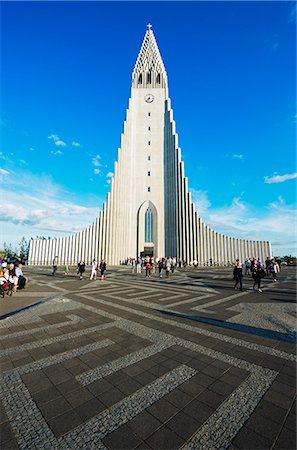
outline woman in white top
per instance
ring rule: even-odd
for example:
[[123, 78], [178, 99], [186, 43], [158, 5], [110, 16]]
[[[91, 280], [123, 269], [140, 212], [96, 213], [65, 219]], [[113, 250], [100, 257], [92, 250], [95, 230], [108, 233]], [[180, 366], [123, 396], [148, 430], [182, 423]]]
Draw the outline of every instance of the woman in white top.
[[91, 281], [94, 278], [96, 281], [98, 266], [98, 264], [95, 258], [92, 263], [92, 269], [90, 279]]

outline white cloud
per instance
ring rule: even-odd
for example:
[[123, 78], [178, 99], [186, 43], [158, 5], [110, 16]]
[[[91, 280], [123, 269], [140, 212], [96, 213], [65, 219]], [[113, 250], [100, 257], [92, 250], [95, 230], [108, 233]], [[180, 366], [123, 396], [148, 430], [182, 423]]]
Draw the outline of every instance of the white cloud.
[[76, 147], [80, 147], [82, 145], [78, 142], [74, 141], [72, 142], [72, 146]]
[[271, 177], [265, 176], [264, 181], [264, 182], [269, 184], [274, 183], [281, 183], [288, 180], [297, 178], [297, 172], [294, 172], [296, 173], [281, 175], [275, 175]]
[[55, 140], [55, 145], [59, 146], [63, 146], [64, 147], [68, 145], [64, 142], [65, 141], [60, 140]]
[[55, 151], [51, 151], [50, 153], [54, 155], [61, 155], [63, 152], [59, 150]]
[[9, 174], [10, 172], [4, 169], [0, 168], [0, 175], [3, 175], [4, 176]]
[[100, 169], [96, 169], [98, 168], [94, 169], [93, 173], [97, 175], [100, 174]]
[[92, 158], [92, 163], [95, 167], [99, 167], [103, 165], [100, 162], [101, 156], [97, 154], [96, 156]]
[[264, 207], [256, 207], [247, 203], [240, 197], [233, 198], [231, 204], [216, 208], [212, 207], [206, 191], [199, 191], [191, 190], [193, 201], [202, 220], [211, 228], [218, 232], [231, 236], [243, 239], [260, 240], [267, 240], [271, 242], [274, 254], [282, 256], [289, 253], [296, 255], [297, 251], [296, 235], [297, 227], [297, 210], [296, 205], [287, 205], [284, 199], [280, 195], [275, 201], [270, 203]]
[[34, 151], [36, 150], [32, 147], [30, 147], [29, 149], [30, 151]]
[[198, 190], [192, 189], [190, 189], [192, 196], [192, 200], [195, 206], [196, 210], [199, 214], [200, 215], [210, 208], [211, 204], [208, 198], [207, 191]]
[[48, 139], [53, 139], [51, 140], [58, 141], [60, 139], [58, 135], [56, 134], [50, 134], [52, 135], [48, 136]]
[[106, 176], [107, 179], [109, 179], [108, 181], [110, 184], [110, 177], [111, 179], [114, 175], [114, 173], [112, 172], [108, 172]]
[[232, 156], [235, 158], [242, 160], [244, 159], [244, 155], [242, 154], [233, 154]]
[[[44, 175], [40, 176], [34, 176], [31, 174], [22, 172], [22, 178], [14, 172], [14, 185], [6, 187], [3, 183], [0, 195], [2, 201], [0, 221], [10, 223], [7, 232], [11, 232], [11, 227], [13, 227], [14, 232], [8, 236], [5, 232], [5, 240], [15, 245], [18, 243], [23, 235], [27, 238], [34, 237], [38, 235], [50, 236], [52, 237], [65, 235], [82, 230], [91, 224], [98, 215], [99, 211], [98, 205], [102, 204], [102, 200], [96, 196], [85, 198], [83, 202], [94, 204], [97, 206], [86, 207], [74, 202], [63, 200], [66, 198], [70, 198], [71, 194], [52, 182], [50, 178]], [[22, 200], [20, 203], [20, 191]]]

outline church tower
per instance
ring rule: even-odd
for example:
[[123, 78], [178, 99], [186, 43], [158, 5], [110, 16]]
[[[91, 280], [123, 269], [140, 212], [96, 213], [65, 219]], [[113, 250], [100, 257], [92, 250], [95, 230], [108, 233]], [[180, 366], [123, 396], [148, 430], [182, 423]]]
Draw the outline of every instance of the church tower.
[[270, 242], [242, 240], [223, 235], [211, 229], [199, 218], [192, 202], [181, 156], [171, 104], [168, 94], [168, 82], [166, 72], [151, 25], [149, 23], [132, 74], [131, 92], [121, 137], [117, 160], [114, 165], [114, 172], [106, 202], [96, 221], [86, 229], [75, 235], [64, 238], [49, 240], [32, 240], [30, 247], [29, 264], [49, 264], [57, 254], [61, 263], [75, 264], [80, 258], [90, 263], [93, 258], [106, 260], [108, 265], [116, 265], [127, 258], [145, 255], [156, 257], [171, 256], [188, 262], [197, 260], [200, 265], [221, 264], [252, 256], [256, 256], [263, 259], [271, 255]]

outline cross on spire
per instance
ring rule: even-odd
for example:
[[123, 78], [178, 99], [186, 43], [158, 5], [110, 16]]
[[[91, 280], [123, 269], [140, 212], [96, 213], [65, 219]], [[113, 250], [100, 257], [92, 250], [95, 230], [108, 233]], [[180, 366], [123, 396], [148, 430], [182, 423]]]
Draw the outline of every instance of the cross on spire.
[[147, 29], [150, 30], [152, 29], [152, 25], [150, 24], [151, 23], [147, 24]]

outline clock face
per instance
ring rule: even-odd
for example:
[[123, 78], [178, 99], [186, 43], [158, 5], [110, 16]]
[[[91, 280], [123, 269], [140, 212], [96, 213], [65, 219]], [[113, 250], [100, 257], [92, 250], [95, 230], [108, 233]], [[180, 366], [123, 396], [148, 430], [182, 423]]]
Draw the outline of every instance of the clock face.
[[154, 100], [154, 96], [151, 94], [147, 94], [145, 97], [145, 101], [149, 103], [150, 103]]

